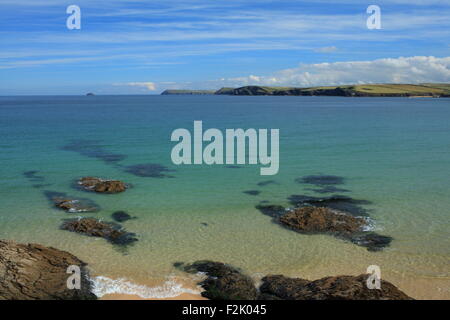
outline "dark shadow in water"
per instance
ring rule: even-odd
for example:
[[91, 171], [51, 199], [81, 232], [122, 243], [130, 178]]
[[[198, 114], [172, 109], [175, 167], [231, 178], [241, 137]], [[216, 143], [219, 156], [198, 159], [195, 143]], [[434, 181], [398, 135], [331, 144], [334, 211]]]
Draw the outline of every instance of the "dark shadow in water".
[[259, 195], [261, 192], [262, 191], [254, 190], [246, 190], [248, 191], [243, 191], [243, 193], [250, 195], [255, 196]]
[[291, 195], [288, 199], [291, 204], [295, 206], [306, 206], [325, 207], [346, 212], [355, 216], [368, 216], [369, 212], [361, 205], [367, 205], [373, 203], [366, 200], [362, 200], [354, 199], [350, 197], [342, 195], [335, 195], [327, 197], [316, 197], [304, 195]]
[[243, 168], [243, 167], [235, 165], [226, 165], [225, 168], [234, 169], [238, 169]]
[[140, 177], [163, 178], [174, 178], [174, 176], [166, 174], [168, 172], [174, 172], [175, 170], [169, 168], [163, 165], [159, 164], [138, 164], [136, 165], [124, 166], [120, 167], [124, 171]]
[[32, 185], [33, 188], [37, 188], [38, 189], [51, 186], [53, 184], [47, 183], [49, 184], [36, 184]]
[[80, 139], [82, 140], [74, 140], [69, 143], [61, 148], [62, 150], [76, 152], [83, 156], [91, 158], [95, 158], [103, 161], [108, 164], [113, 164], [123, 160], [128, 156], [121, 154], [117, 154], [106, 151], [98, 140], [86, 140]]
[[30, 170], [32, 171], [27, 171], [23, 172], [23, 175], [31, 182], [44, 182], [45, 180], [46, 179], [42, 176], [36, 174], [40, 172], [36, 170]]
[[120, 222], [124, 222], [132, 219], [136, 219], [138, 218], [134, 216], [130, 216], [127, 212], [123, 211], [117, 211], [113, 213], [112, 214], [111, 216], [115, 221]]
[[318, 189], [310, 189], [312, 188], [306, 189], [306, 190], [321, 194], [330, 193], [346, 192], [350, 192], [350, 190], [342, 188], [338, 188], [334, 186], [323, 186], [322, 188]]
[[306, 176], [299, 178], [298, 177], [295, 181], [299, 183], [308, 184], [319, 186], [330, 185], [339, 185], [344, 183], [345, 179], [346, 178], [338, 176], [330, 175], [308, 175], [310, 176]]
[[259, 203], [261, 204], [256, 205], [255, 208], [265, 215], [266, 215], [275, 219], [272, 221], [278, 224], [278, 223], [277, 219], [283, 215], [286, 212], [284, 207], [280, 205], [270, 204], [265, 204], [269, 201], [263, 201]]
[[61, 209], [66, 211], [70, 213], [95, 212], [100, 210], [100, 206], [93, 201], [89, 199], [85, 198], [76, 198], [69, 196], [65, 193], [46, 190], [42, 192], [53, 206], [52, 207]]
[[279, 183], [273, 180], [269, 180], [265, 181], [262, 181], [256, 184], [259, 186], [266, 186], [272, 184], [279, 184]]

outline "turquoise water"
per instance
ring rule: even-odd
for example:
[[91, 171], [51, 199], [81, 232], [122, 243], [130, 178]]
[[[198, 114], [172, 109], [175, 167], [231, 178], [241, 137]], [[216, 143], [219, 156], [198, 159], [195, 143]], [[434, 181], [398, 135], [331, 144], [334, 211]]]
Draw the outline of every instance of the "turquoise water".
[[[189, 282], [189, 278], [172, 267], [173, 262], [213, 259], [234, 264], [255, 277], [269, 273], [281, 273], [313, 279], [334, 274], [361, 274], [370, 264], [380, 265], [383, 275], [406, 292], [418, 298], [450, 297], [450, 230], [450, 99], [302, 97], [162, 96], [95, 96], [91, 97], [0, 97], [0, 179], [0, 237], [25, 242], [36, 242], [70, 251], [89, 263], [94, 275], [112, 279], [125, 278], [135, 283], [161, 283], [172, 275]], [[311, 174], [337, 175], [345, 178], [344, 188], [351, 191], [344, 195], [371, 201], [366, 207], [375, 222], [375, 231], [395, 238], [384, 251], [374, 252], [326, 235], [303, 235], [281, 228], [254, 208], [262, 200], [289, 207], [288, 196], [295, 194], [322, 196], [310, 190], [312, 186], [297, 183], [294, 179]], [[222, 166], [174, 166], [169, 155], [173, 146], [169, 136], [175, 128], [192, 129], [194, 120], [203, 120], [203, 128], [280, 128], [280, 172], [274, 176], [259, 176], [259, 165], [235, 169]], [[101, 206], [101, 211], [84, 215], [110, 220], [112, 211], [123, 210], [138, 218], [122, 223], [126, 229], [137, 234], [139, 241], [125, 250], [100, 239], [91, 238], [59, 230], [61, 220], [71, 215], [55, 209], [43, 194], [45, 190], [64, 192], [71, 196], [92, 199]], [[74, 179], [87, 175], [119, 179], [134, 185], [127, 192], [115, 195], [101, 195], [72, 189]], [[162, 172], [174, 178], [139, 177], [123, 170], [127, 166], [149, 163], [162, 165], [174, 171]], [[63, 149], [76, 140], [86, 153]], [[32, 181], [23, 174], [35, 170], [41, 181]], [[242, 192], [255, 189], [262, 193], [254, 196]], [[268, 180], [276, 181], [263, 187], [256, 184]], [[103, 161], [114, 156], [120, 161]]]

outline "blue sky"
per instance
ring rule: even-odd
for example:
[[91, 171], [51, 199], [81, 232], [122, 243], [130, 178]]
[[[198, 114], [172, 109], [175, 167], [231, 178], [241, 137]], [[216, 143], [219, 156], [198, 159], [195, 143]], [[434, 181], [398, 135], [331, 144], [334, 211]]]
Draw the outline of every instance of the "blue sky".
[[[85, 0], [1, 0], [0, 38], [1, 42], [0, 63], [0, 95], [27, 94], [83, 94], [90, 91], [101, 94], [155, 94], [167, 88], [216, 88], [251, 84], [307, 86], [368, 82], [450, 82], [450, 0], [326, 1], [210, 0], [111, 0], [107, 1]], [[366, 24], [366, 8], [372, 4], [380, 5], [382, 30], [368, 30]], [[81, 30], [68, 30], [66, 26], [66, 8], [73, 3], [81, 8]]]

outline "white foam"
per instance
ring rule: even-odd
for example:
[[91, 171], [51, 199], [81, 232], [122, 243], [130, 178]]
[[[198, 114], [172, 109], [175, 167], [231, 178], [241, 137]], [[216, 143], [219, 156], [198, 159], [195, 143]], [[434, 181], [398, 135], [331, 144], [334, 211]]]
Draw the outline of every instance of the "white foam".
[[200, 292], [192, 289], [184, 288], [181, 284], [176, 282], [174, 279], [170, 279], [162, 284], [161, 286], [151, 287], [131, 282], [124, 278], [112, 279], [102, 276], [98, 276], [93, 279], [93, 292], [98, 298], [108, 294], [119, 294], [136, 295], [145, 299], [159, 299], [176, 297], [184, 293], [200, 294]]

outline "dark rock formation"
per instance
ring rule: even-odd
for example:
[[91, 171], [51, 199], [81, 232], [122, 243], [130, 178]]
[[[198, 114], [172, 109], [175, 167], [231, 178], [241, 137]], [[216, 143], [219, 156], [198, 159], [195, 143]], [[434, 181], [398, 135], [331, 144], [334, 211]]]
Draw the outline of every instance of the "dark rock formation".
[[381, 280], [381, 284], [380, 289], [369, 289], [366, 284], [369, 275], [365, 274], [357, 276], [340, 276], [328, 277], [313, 281], [295, 278], [290, 278], [279, 275], [270, 275], [263, 278], [260, 288], [261, 296], [259, 297], [263, 299], [302, 300], [413, 300], [408, 296], [388, 281]]
[[175, 263], [174, 266], [181, 268], [185, 271], [191, 273], [203, 272], [207, 275], [206, 279], [199, 283], [205, 291], [202, 292], [202, 296], [214, 300], [254, 300], [257, 296], [257, 291], [251, 278], [243, 274], [237, 269], [231, 266], [218, 262], [205, 260], [201, 261], [197, 261], [189, 265], [185, 265], [181, 263]]
[[94, 212], [99, 210], [99, 206], [89, 199], [78, 199], [68, 196], [64, 193], [57, 192], [51, 191], [44, 191], [45, 196], [57, 207], [71, 213], [90, 212]]
[[117, 180], [105, 180], [100, 178], [94, 177], [82, 177], [78, 182], [79, 185], [83, 187], [83, 189], [100, 193], [117, 193], [124, 192], [128, 187], [128, 185], [121, 181]]
[[123, 211], [117, 211], [113, 213], [111, 215], [114, 220], [118, 222], [123, 222], [127, 221], [131, 219], [136, 219], [136, 217], [134, 217], [130, 216], [127, 212]]
[[413, 300], [392, 284], [381, 279], [381, 289], [369, 289], [367, 285], [368, 274], [357, 276], [340, 276], [328, 277], [313, 281], [297, 278], [290, 278], [280, 275], [269, 275], [264, 277], [258, 293], [251, 278], [241, 273], [239, 269], [223, 263], [205, 260], [201, 261], [197, 261], [189, 265], [180, 262], [174, 263], [174, 266], [190, 273], [196, 273], [201, 272], [206, 274], [207, 278], [199, 283], [203, 288], [202, 296], [215, 300], [253, 300], [257, 299], [262, 300]]
[[64, 220], [63, 224], [61, 225], [61, 229], [82, 234], [85, 235], [95, 237], [101, 237], [105, 239], [114, 244], [127, 245], [132, 243], [138, 240], [135, 236], [135, 234], [126, 232], [120, 225], [114, 223], [108, 222], [103, 222], [93, 218], [82, 218], [80, 219], [70, 219]]
[[280, 223], [296, 231], [308, 233], [331, 233], [342, 236], [348, 236], [351, 234], [362, 231], [366, 223], [364, 219], [355, 217], [323, 207], [301, 207], [289, 211], [280, 217]]
[[[96, 299], [96, 297], [91, 291], [91, 285], [85, 263], [71, 254], [51, 247], [47, 247], [37, 244], [20, 244], [15, 242], [0, 240], [0, 300], [75, 300]], [[67, 281], [70, 276], [67, 272], [67, 268], [72, 265], [80, 267], [81, 273], [81, 278], [80, 289], [67, 289]]]

